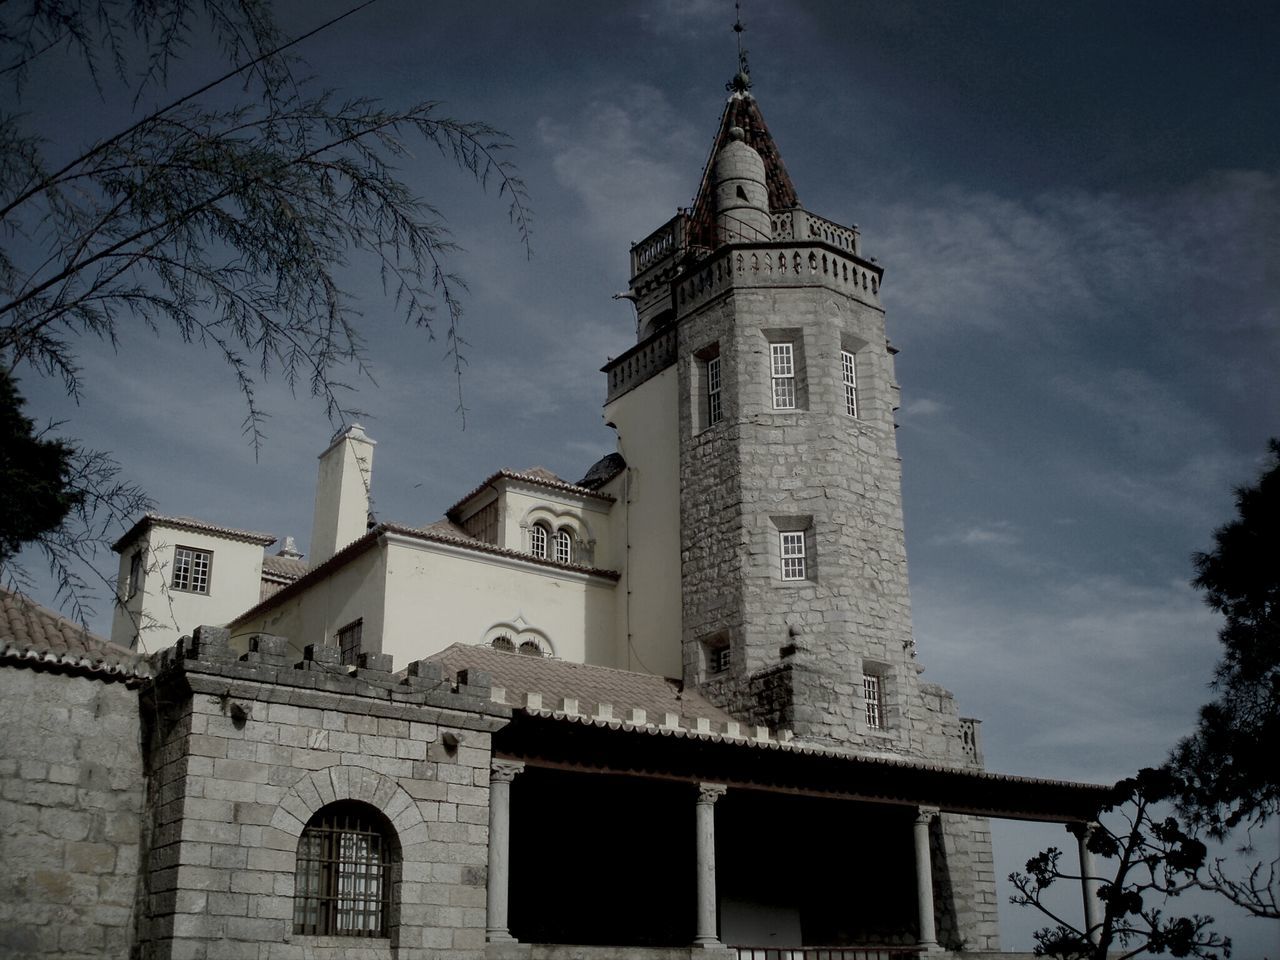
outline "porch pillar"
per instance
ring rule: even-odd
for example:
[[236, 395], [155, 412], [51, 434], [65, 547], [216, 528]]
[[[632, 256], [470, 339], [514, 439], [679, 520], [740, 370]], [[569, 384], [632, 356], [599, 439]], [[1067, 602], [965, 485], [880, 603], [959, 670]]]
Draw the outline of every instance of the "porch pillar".
[[491, 766], [489, 808], [488, 872], [487, 879], [487, 922], [486, 937], [489, 942], [513, 942], [508, 926], [510, 859], [510, 794], [511, 782], [525, 767], [525, 763], [493, 759]]
[[1067, 830], [1076, 837], [1078, 846], [1086, 934], [1089, 941], [1096, 945], [1100, 942], [1102, 922], [1101, 905], [1097, 895], [1099, 883], [1096, 873], [1092, 850], [1088, 850], [1088, 842], [1093, 832], [1099, 825], [1093, 822], [1075, 822], [1067, 825]]
[[727, 789], [724, 784], [702, 783], [699, 787], [699, 795], [696, 805], [696, 836], [697, 908], [695, 945], [716, 946], [720, 944], [717, 934], [717, 910], [715, 864], [715, 829], [714, 806], [719, 797], [724, 795]]
[[929, 831], [932, 820], [940, 814], [937, 807], [919, 807], [914, 825], [914, 836], [919, 924], [919, 946], [926, 950], [938, 950], [936, 935]]

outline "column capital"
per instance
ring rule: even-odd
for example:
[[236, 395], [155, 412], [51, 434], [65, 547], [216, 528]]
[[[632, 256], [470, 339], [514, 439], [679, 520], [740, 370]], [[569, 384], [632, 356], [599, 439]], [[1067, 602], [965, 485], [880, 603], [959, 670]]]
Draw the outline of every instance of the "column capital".
[[700, 804], [713, 804], [728, 791], [726, 784], [710, 783], [699, 783], [699, 796], [697, 802]]
[[928, 824], [934, 819], [940, 815], [940, 811], [939, 807], [921, 806], [917, 808], [915, 820], [916, 824]]
[[1065, 824], [1065, 829], [1078, 840], [1087, 843], [1093, 833], [1100, 828], [1100, 824], [1095, 821], [1078, 821]]
[[499, 760], [492, 760], [491, 765], [490, 782], [511, 783], [517, 775], [525, 770], [525, 764], [519, 761]]

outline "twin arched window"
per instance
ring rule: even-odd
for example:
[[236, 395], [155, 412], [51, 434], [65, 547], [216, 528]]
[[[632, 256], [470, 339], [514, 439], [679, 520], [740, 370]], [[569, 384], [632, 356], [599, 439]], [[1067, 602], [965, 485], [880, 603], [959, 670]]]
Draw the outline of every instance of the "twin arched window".
[[569, 528], [563, 527], [553, 533], [548, 525], [542, 522], [535, 522], [530, 529], [530, 551], [533, 556], [540, 559], [553, 559], [559, 563], [571, 563], [573, 558], [573, 534]]
[[323, 807], [309, 820], [300, 837], [297, 850], [294, 908], [294, 933], [305, 935], [379, 937], [389, 936], [393, 867], [400, 859], [394, 828], [375, 807], [356, 801], [340, 801]]

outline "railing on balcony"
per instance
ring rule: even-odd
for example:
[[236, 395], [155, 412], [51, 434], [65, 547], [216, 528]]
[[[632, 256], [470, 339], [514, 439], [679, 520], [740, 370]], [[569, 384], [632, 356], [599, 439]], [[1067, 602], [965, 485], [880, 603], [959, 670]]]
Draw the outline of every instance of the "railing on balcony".
[[773, 213], [771, 217], [772, 239], [776, 241], [799, 241], [818, 240], [860, 256], [859, 233], [856, 227], [846, 227], [798, 208], [794, 210]]
[[653, 265], [683, 250], [686, 242], [686, 226], [688, 219], [687, 211], [680, 211], [670, 220], [641, 241], [631, 247], [631, 273], [634, 278]]
[[822, 947], [766, 948], [735, 946], [729, 948], [736, 952], [737, 960], [916, 960], [923, 952], [922, 948], [913, 946]]

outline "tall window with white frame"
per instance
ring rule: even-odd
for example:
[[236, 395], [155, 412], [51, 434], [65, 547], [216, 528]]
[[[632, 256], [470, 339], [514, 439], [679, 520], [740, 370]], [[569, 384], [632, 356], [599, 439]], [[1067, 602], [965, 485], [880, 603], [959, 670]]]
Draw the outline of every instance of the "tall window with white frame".
[[545, 560], [548, 556], [548, 532], [546, 527], [539, 523], [534, 523], [530, 529], [530, 552], [534, 557]]
[[795, 365], [794, 361], [793, 344], [789, 342], [770, 343], [770, 351], [773, 409], [794, 409], [796, 405]]
[[847, 415], [854, 418], [858, 418], [858, 404], [855, 353], [842, 349], [841, 354], [842, 377], [845, 411]]
[[806, 566], [805, 534], [803, 531], [781, 531], [780, 538], [781, 578], [785, 581], [805, 580], [807, 575]]
[[571, 562], [572, 556], [572, 536], [569, 530], [565, 529], [559, 529], [554, 536], [554, 558], [556, 562], [566, 564]]
[[866, 725], [869, 730], [884, 730], [884, 714], [881, 676], [870, 673], [863, 673], [863, 690]]
[[209, 594], [209, 588], [212, 552], [178, 545], [175, 549], [171, 583], [171, 589], [200, 594]]
[[721, 360], [719, 356], [715, 356], [708, 359], [706, 363], [707, 405], [707, 425], [711, 426], [723, 420], [723, 413], [721, 387]]

